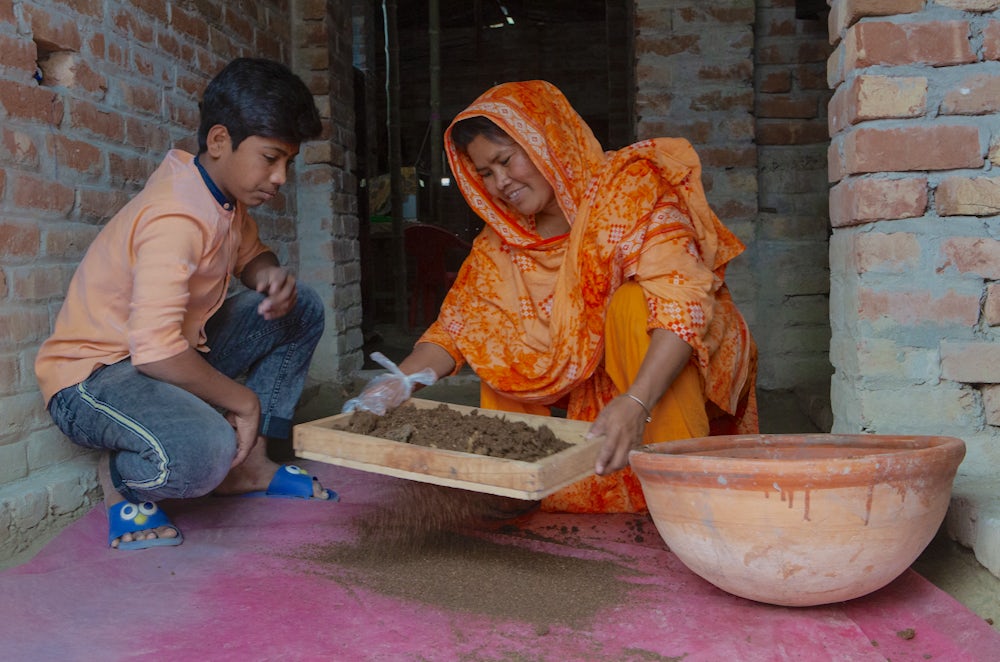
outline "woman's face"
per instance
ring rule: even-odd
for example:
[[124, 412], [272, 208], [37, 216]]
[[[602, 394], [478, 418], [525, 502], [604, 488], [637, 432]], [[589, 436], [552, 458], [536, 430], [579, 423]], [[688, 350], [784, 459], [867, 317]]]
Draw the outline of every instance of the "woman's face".
[[552, 187], [536, 167], [522, 148], [513, 141], [496, 142], [482, 135], [478, 135], [469, 144], [466, 151], [491, 196], [505, 202], [526, 216], [553, 215], [562, 216]]

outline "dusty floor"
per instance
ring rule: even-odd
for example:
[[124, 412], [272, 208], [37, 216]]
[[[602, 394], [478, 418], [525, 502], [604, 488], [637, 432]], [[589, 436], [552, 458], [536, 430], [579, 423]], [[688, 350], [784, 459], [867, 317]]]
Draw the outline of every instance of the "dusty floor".
[[[913, 565], [914, 569], [937, 586], [957, 599], [1000, 631], [1000, 580], [979, 563], [971, 550], [949, 539], [942, 533], [935, 538]], [[775, 434], [803, 432], [824, 432], [816, 418], [823, 419], [824, 415], [806, 411], [802, 404], [787, 393], [758, 391], [761, 432]], [[478, 382], [471, 373], [461, 373], [457, 376], [420, 391], [420, 398], [473, 406], [478, 406]], [[402, 361], [417, 338], [416, 334], [404, 332], [390, 326], [379, 326], [365, 349], [366, 355], [372, 351], [380, 351], [394, 361]], [[334, 413], [330, 410], [341, 395], [346, 398], [355, 393], [321, 396], [308, 401], [300, 414], [301, 420], [309, 420]], [[367, 360], [365, 370], [376, 370], [380, 367]]]

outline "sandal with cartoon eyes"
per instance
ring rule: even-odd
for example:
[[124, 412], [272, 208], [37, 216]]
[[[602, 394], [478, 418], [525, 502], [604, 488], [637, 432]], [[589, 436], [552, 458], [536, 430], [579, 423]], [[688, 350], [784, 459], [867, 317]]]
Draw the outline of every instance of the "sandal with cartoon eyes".
[[183, 543], [183, 537], [179, 529], [172, 523], [164, 512], [153, 502], [134, 503], [127, 501], [122, 501], [108, 508], [109, 529], [108, 540], [109, 547], [115, 539], [121, 538], [124, 534], [170, 526], [177, 533], [176, 537], [168, 538], [160, 537], [144, 540], [120, 541], [116, 549], [125, 550], [142, 549], [157, 546], [175, 546]]

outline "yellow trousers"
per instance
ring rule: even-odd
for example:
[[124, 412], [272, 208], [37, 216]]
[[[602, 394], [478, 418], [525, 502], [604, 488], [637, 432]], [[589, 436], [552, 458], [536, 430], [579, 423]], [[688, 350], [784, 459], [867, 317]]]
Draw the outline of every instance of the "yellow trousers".
[[[636, 376], [650, 344], [650, 337], [647, 331], [647, 308], [643, 290], [636, 283], [626, 283], [615, 292], [609, 305], [605, 323], [605, 349], [603, 366], [597, 369], [605, 371], [619, 393], [625, 392]], [[701, 378], [696, 366], [689, 363], [658, 402], [652, 408], [652, 421], [646, 425], [643, 442], [647, 444], [709, 435], [710, 428]], [[630, 468], [626, 468], [607, 476], [591, 476], [554, 493], [542, 501], [542, 509], [557, 512], [645, 512], [646, 506], [639, 481]], [[481, 407], [485, 409], [542, 415], [552, 415], [549, 406], [518, 402], [495, 391], [486, 384], [481, 385]]]

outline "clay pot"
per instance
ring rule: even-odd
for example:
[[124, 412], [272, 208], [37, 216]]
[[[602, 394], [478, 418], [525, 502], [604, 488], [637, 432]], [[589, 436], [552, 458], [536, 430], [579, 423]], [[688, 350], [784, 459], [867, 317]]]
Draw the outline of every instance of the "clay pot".
[[639, 478], [655, 525], [672, 552], [693, 572], [727, 592], [761, 602], [791, 606], [819, 605], [852, 599], [881, 588], [900, 575], [916, 559], [936, 533], [946, 513], [956, 470], [966, 451], [963, 441], [952, 437], [814, 434], [806, 435], [755, 435], [706, 437], [655, 444], [630, 452], [630, 464]]

